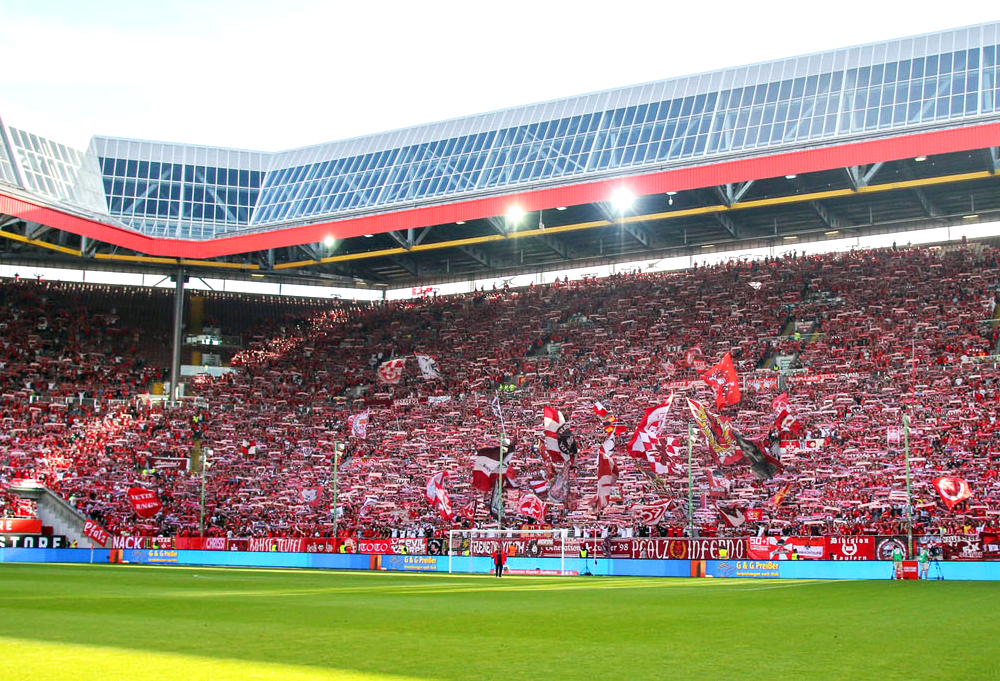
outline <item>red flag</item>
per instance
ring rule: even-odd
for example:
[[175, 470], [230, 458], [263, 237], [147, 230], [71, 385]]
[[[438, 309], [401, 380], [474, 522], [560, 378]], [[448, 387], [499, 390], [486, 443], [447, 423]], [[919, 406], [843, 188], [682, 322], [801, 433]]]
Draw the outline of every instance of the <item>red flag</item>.
[[91, 539], [100, 546], [104, 547], [109, 539], [109, 535], [107, 531], [102, 528], [99, 524], [91, 520], [87, 520], [84, 525], [82, 533]]
[[136, 514], [142, 518], [146, 518], [154, 516], [162, 509], [162, 505], [155, 491], [136, 487], [131, 487], [127, 492], [129, 500]]
[[477, 503], [477, 499], [475, 497], [457, 511], [457, 516], [474, 521]]
[[737, 373], [730, 354], [727, 352], [719, 363], [700, 375], [713, 390], [715, 394], [716, 407], [719, 409], [739, 402], [741, 398]]
[[519, 514], [533, 518], [540, 523], [544, 522], [546, 511], [546, 504], [540, 500], [537, 496], [531, 493], [523, 494], [515, 510]]
[[597, 479], [597, 492], [593, 504], [594, 509], [599, 511], [608, 505], [610, 496], [619, 474], [618, 466], [611, 456], [614, 446], [614, 438], [608, 438], [598, 452]]
[[398, 384], [402, 378], [406, 357], [401, 358], [392, 359], [382, 363], [378, 368], [378, 377], [381, 382], [392, 384]]
[[633, 507], [633, 511], [638, 514], [640, 522], [644, 525], [649, 526], [657, 525], [662, 519], [671, 504], [671, 500], [661, 500], [650, 505]]
[[935, 478], [932, 483], [942, 498], [949, 511], [953, 510], [955, 506], [963, 501], [972, 497], [971, 489], [967, 481], [961, 478], [949, 476]]
[[318, 506], [321, 500], [322, 491], [322, 487], [316, 486], [311, 487], [304, 487], [300, 489], [300, 498], [307, 504], [312, 507]]
[[776, 418], [774, 427], [779, 433], [782, 431], [788, 431], [797, 436], [801, 433], [802, 427], [798, 420], [790, 414], [790, 408], [787, 393], [783, 393], [772, 400], [771, 405], [772, 409], [776, 412]]
[[686, 351], [685, 358], [686, 364], [690, 366], [694, 364], [697, 360], [701, 359], [703, 354], [700, 346], [693, 346]]
[[442, 518], [447, 521], [451, 521], [453, 517], [451, 502], [449, 497], [444, 487], [444, 483], [448, 479], [448, 475], [447, 471], [441, 471], [431, 476], [428, 481], [425, 494], [427, 499], [439, 512]]

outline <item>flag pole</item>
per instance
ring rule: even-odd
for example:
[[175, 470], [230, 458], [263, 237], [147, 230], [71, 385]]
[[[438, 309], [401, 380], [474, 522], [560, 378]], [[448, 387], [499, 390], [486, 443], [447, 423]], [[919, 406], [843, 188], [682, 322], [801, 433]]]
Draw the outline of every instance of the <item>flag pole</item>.
[[333, 507], [333, 527], [334, 543], [336, 544], [338, 533], [338, 512], [337, 505], [338, 483], [340, 448], [340, 442], [335, 440], [334, 443], [334, 464], [333, 495], [332, 503]]
[[903, 414], [903, 425], [904, 447], [906, 470], [907, 515], [907, 558], [911, 558], [912, 536], [912, 511], [913, 507], [912, 503], [911, 486], [910, 461], [909, 450], [909, 415]]
[[693, 485], [692, 462], [693, 440], [693, 425], [689, 421], [688, 428], [688, 521], [689, 537], [693, 537]]
[[501, 427], [501, 433], [499, 451], [499, 472], [497, 484], [498, 486], [497, 494], [499, 502], [498, 515], [498, 537], [502, 532], [502, 522], [504, 509], [503, 490], [503, 480], [505, 472], [504, 462], [506, 451], [505, 439], [506, 441], [505, 425], [502, 413], [502, 407], [499, 398], [499, 391], [498, 389], [495, 399], [497, 407], [496, 412], [499, 418]]

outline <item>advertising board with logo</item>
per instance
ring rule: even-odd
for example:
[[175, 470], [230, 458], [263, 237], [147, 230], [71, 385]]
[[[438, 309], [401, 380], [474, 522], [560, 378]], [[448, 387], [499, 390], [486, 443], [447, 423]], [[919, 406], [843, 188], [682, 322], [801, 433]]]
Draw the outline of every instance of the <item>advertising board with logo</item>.
[[830, 560], [841, 561], [866, 560], [873, 560], [875, 556], [875, 538], [868, 536], [850, 536], [846, 537], [827, 537], [825, 557]]

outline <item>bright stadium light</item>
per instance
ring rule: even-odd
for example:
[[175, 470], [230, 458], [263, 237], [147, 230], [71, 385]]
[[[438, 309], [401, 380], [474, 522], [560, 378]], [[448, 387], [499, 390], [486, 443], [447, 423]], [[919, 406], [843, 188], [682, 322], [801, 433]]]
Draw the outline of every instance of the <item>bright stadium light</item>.
[[328, 236], [324, 238], [323, 243], [326, 248], [330, 248], [334, 245], [335, 241], [334, 237], [330, 236]]
[[507, 223], [517, 226], [524, 217], [524, 211], [519, 205], [513, 205], [508, 210], [506, 214]]
[[630, 209], [634, 202], [635, 198], [631, 191], [624, 187], [620, 187], [615, 191], [611, 198], [611, 202], [616, 213], [623, 214]]

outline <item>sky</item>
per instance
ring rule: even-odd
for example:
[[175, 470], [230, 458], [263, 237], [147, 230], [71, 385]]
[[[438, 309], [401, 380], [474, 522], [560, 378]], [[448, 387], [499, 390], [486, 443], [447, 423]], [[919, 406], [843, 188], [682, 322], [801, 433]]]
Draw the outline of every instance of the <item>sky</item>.
[[342, 0], [172, 0], [165, 2], [127, 0], [0, 0], [0, 42], [4, 47], [0, 77], [0, 101], [22, 107], [86, 133], [269, 151], [293, 148], [604, 89], [1000, 19], [1000, 5], [993, 0], [842, 3], [779, 0], [691, 2], [509, 0], [499, 3], [445, 0], [357, 2]]

